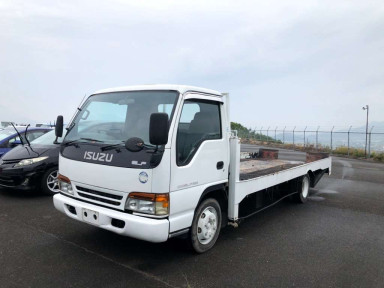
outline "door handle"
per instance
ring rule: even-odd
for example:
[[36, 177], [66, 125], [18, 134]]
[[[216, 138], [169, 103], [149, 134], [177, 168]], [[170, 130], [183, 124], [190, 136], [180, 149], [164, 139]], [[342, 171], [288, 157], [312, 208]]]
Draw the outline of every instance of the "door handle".
[[217, 167], [216, 165], [217, 169], [218, 170], [223, 169], [224, 165], [224, 162], [223, 161], [219, 161], [218, 163], [217, 161]]

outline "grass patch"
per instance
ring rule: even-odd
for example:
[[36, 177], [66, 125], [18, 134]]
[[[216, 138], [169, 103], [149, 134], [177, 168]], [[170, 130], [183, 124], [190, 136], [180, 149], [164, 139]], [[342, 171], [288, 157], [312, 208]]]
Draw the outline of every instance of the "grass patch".
[[375, 160], [382, 162], [384, 162], [384, 153], [374, 152], [372, 152], [371, 155], [371, 157]]
[[[352, 156], [359, 158], [360, 157], [365, 157], [365, 150], [363, 149], [354, 148], [350, 148], [349, 151], [349, 155]], [[343, 155], [348, 155], [348, 147], [342, 146], [336, 148], [332, 151], [334, 154]]]

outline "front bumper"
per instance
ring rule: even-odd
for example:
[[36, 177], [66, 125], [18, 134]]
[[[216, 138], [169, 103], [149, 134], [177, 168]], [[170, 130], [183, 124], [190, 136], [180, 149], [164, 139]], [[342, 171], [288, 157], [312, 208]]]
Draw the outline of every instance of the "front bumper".
[[[56, 194], [53, 198], [55, 208], [72, 218], [85, 223], [94, 225], [101, 228], [126, 236], [151, 242], [163, 242], [167, 241], [169, 234], [169, 221], [166, 219], [153, 219], [134, 215], [121, 212], [76, 200], [61, 194]], [[97, 223], [92, 223], [88, 222], [83, 219], [83, 213], [84, 209], [90, 210], [98, 213], [98, 219]], [[123, 229], [115, 226], [112, 221], [113, 219], [125, 222]]]
[[14, 189], [23, 190], [29, 190], [35, 188], [39, 183], [41, 177], [43, 173], [42, 171], [35, 171], [32, 169], [0, 167], [0, 187], [10, 188]]

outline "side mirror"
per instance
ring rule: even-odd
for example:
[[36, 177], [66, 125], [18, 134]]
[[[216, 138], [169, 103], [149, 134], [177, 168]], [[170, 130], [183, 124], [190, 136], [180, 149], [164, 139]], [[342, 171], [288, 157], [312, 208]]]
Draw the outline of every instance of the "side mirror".
[[56, 138], [53, 144], [59, 144], [59, 142], [57, 141], [60, 136], [61, 138], [63, 134], [63, 130], [64, 124], [63, 117], [62, 115], [58, 115], [57, 118], [55, 128], [55, 132]]
[[64, 116], [61, 115], [57, 116], [57, 118], [55, 128], [55, 133], [56, 137], [62, 137], [63, 133], [63, 117]]
[[150, 117], [149, 136], [150, 143], [154, 145], [165, 145], [168, 141], [168, 114], [166, 113], [152, 113]]

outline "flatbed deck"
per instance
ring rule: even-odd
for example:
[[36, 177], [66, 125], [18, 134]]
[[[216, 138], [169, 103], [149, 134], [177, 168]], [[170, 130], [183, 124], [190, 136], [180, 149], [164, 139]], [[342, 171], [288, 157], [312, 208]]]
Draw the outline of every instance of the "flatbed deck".
[[274, 160], [268, 159], [242, 159], [240, 163], [240, 181], [247, 180], [274, 173], [278, 172], [294, 167], [304, 164], [306, 162], [298, 161], [291, 161], [275, 159]]
[[[264, 193], [266, 189], [297, 179], [305, 175], [309, 174], [320, 179], [324, 173], [331, 174], [331, 166], [332, 160], [327, 153], [307, 152], [303, 161], [295, 161], [279, 159], [278, 150], [261, 148], [253, 152], [240, 152], [240, 140], [235, 136], [230, 139], [230, 161], [228, 203], [228, 219], [235, 221], [239, 218], [239, 205], [244, 199], [252, 194], [252, 197], [259, 197], [254, 193]], [[249, 198], [252, 203], [254, 198]]]

